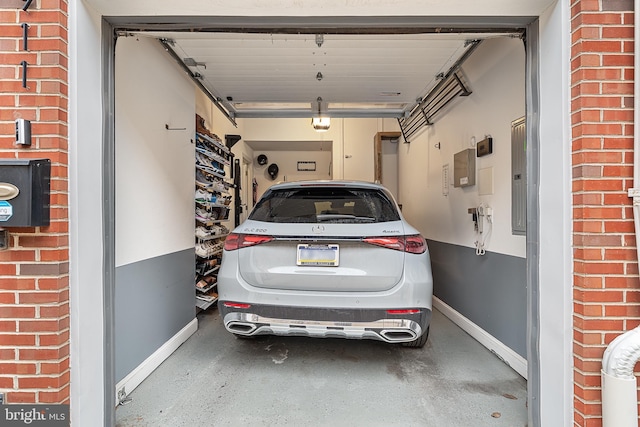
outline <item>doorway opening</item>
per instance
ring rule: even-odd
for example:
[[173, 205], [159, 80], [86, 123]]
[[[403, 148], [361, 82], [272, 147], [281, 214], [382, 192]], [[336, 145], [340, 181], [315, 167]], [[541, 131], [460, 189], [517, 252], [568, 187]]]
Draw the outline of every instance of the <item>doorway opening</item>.
[[[248, 194], [244, 194], [244, 191], [249, 189], [253, 185], [249, 185], [249, 180], [253, 181], [253, 178], [257, 178], [255, 176], [250, 178], [249, 170], [251, 169], [251, 159], [242, 157], [241, 176], [244, 181], [244, 188], [241, 197], [243, 200], [242, 206], [247, 205], [247, 212], [248, 210], [248, 204], [243, 201], [253, 199]], [[111, 247], [107, 243], [107, 249], [111, 251], [114, 249]], [[529, 322], [536, 321], [535, 319], [529, 319]], [[113, 142], [107, 142], [108, 147]], [[394, 144], [392, 141], [386, 141], [389, 143]], [[385, 153], [383, 149], [381, 149], [381, 153]], [[402, 192], [399, 188], [396, 192]], [[398, 146], [396, 142], [395, 148]], [[527, 264], [531, 261], [527, 260]], [[529, 359], [529, 363], [533, 362]], [[529, 141], [530, 145], [533, 142]], [[118, 31], [122, 31], [120, 28]], [[380, 163], [384, 164], [384, 161]], [[109, 286], [109, 283], [106, 284]], [[113, 286], [113, 283], [110, 284]], [[532, 285], [536, 284], [531, 283]], [[381, 142], [383, 141], [381, 138]], [[397, 185], [400, 186], [400, 184]], [[535, 105], [534, 108], [535, 110]], [[377, 166], [376, 169], [377, 171]], [[396, 172], [397, 174], [397, 169]]]

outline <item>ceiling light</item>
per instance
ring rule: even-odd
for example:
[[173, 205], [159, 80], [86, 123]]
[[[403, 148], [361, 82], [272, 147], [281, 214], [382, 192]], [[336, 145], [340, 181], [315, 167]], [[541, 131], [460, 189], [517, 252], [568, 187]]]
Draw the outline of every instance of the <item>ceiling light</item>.
[[312, 120], [312, 125], [315, 130], [319, 132], [324, 132], [329, 130], [330, 126], [330, 118], [325, 116], [326, 117], [313, 117]]
[[317, 101], [317, 115], [313, 117], [311, 123], [314, 129], [319, 132], [324, 132], [329, 130], [330, 126], [330, 118], [325, 115], [323, 116], [321, 112], [322, 98], [318, 96]]

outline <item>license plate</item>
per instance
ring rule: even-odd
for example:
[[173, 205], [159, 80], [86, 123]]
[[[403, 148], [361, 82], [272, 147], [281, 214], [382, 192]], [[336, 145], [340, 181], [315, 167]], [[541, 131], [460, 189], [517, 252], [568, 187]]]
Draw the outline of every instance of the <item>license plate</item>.
[[299, 244], [297, 247], [297, 266], [339, 266], [339, 245], [333, 244], [326, 245], [322, 244]]

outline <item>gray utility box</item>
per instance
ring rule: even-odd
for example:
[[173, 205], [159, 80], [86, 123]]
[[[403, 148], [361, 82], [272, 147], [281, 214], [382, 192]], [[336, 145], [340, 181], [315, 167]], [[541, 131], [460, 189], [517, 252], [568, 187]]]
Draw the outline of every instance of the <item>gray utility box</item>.
[[454, 154], [454, 187], [466, 187], [475, 185], [476, 172], [475, 167], [476, 153], [476, 149], [466, 149], [462, 151]]
[[25, 227], [48, 226], [50, 222], [50, 185], [51, 163], [49, 159], [0, 159], [0, 227]]

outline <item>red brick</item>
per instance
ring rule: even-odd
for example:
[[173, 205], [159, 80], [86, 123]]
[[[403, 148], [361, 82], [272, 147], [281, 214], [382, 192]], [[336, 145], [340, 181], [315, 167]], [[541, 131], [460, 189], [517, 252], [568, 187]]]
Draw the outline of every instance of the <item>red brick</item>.
[[575, 262], [576, 273], [593, 274], [615, 274], [617, 275], [624, 274], [624, 264], [620, 262]]
[[[585, 207], [583, 208], [574, 208], [574, 218], [597, 219], [614, 219], [621, 218], [621, 207]], [[603, 183], [608, 181], [599, 181]]]
[[17, 332], [17, 322], [12, 320], [0, 320], [0, 332]]
[[33, 363], [8, 363], [0, 362], [0, 375], [32, 375], [36, 373], [36, 365]]
[[0, 388], [8, 389], [12, 389], [13, 387], [13, 377], [0, 376]]
[[605, 315], [613, 317], [640, 317], [640, 305], [606, 305], [605, 308]]
[[21, 278], [14, 277], [10, 278], [2, 278], [0, 281], [0, 289], [7, 290], [31, 290], [35, 289], [35, 280], [31, 278]]
[[623, 24], [623, 20], [621, 14], [617, 13], [601, 13], [587, 14], [589, 13], [579, 15], [579, 20], [580, 24], [585, 25], [616, 25]]
[[56, 303], [60, 302], [61, 293], [57, 292], [49, 292], [37, 291], [39, 292], [23, 293], [18, 293], [19, 299], [20, 304], [37, 304]]
[[13, 334], [0, 334], [0, 346], [12, 346], [16, 347], [23, 346], [34, 346], [36, 343], [35, 335]]
[[70, 395], [70, 387], [66, 387], [61, 390], [57, 391], [43, 391], [39, 392], [38, 396], [41, 403], [68, 403]]
[[606, 319], [585, 319], [581, 320], [579, 319], [575, 321], [576, 326], [580, 327], [586, 330], [593, 331], [599, 330], [606, 331], [623, 331], [623, 320], [619, 319], [612, 319], [608, 318]]
[[620, 41], [608, 40], [585, 40], [581, 42], [580, 51], [591, 52], [621, 52], [622, 48], [622, 45]]
[[7, 402], [12, 404], [29, 403], [37, 403], [37, 398], [36, 393], [32, 392], [25, 392], [19, 391], [21, 392], [11, 392], [7, 393]]
[[64, 325], [61, 321], [57, 320], [48, 320], [37, 319], [33, 320], [21, 320], [18, 325], [19, 332], [59, 332], [64, 329]]
[[606, 233], [634, 233], [634, 226], [633, 222], [629, 221], [619, 221], [615, 222], [611, 221], [604, 222], [604, 229]]
[[593, 303], [616, 302], [620, 302], [624, 300], [624, 295], [623, 291], [607, 290], [604, 291], [600, 290], [574, 290], [573, 294], [574, 294], [575, 301], [589, 302]]
[[625, 54], [621, 53], [616, 55], [612, 54], [607, 55], [603, 55], [602, 61], [602, 65], [607, 66], [633, 66], [633, 55]]
[[587, 260], [604, 260], [604, 251], [601, 249], [574, 249], [574, 256], [576, 259]]
[[69, 361], [69, 357], [63, 360], [58, 362], [45, 363], [45, 362], [40, 363], [41, 374], [48, 375], [56, 374], [68, 371], [70, 366]]
[[33, 318], [35, 315], [35, 307], [7, 306], [0, 306], [0, 318], [15, 318], [19, 319], [22, 318]]
[[16, 302], [16, 294], [14, 293], [10, 293], [0, 292], [0, 304], [15, 304]]
[[63, 24], [66, 23], [66, 16], [60, 11], [54, 11], [31, 9], [30, 7], [28, 13], [20, 12], [24, 15], [23, 19], [31, 24], [34, 23], [59, 23]]
[[[608, 179], [604, 180], [583, 180], [583, 187], [584, 191], [620, 191], [625, 189], [624, 182], [618, 179]], [[614, 218], [612, 217], [606, 217], [609, 218]]]
[[42, 306], [40, 309], [40, 315], [42, 319], [49, 318], [60, 318], [69, 315], [69, 309], [68, 304], [60, 304], [62, 305], [48, 306]]
[[65, 331], [58, 334], [47, 334], [39, 335], [38, 340], [39, 338], [39, 345], [46, 347], [55, 346], [59, 346], [64, 344], [69, 341], [69, 331]]
[[605, 38], [632, 39], [634, 36], [634, 31], [633, 27], [627, 26], [603, 26], [602, 29], [602, 37]]
[[44, 360], [48, 361], [52, 360], [59, 359], [66, 356], [66, 354], [61, 354], [61, 350], [55, 349], [18, 349], [19, 355], [20, 360], [24, 361], [33, 360], [35, 361]]
[[602, 85], [602, 93], [607, 94], [633, 94], [633, 83], [629, 82], [618, 82], [614, 83], [604, 82]]
[[585, 276], [574, 276], [574, 284], [576, 288], [603, 288], [603, 277]]
[[50, 248], [67, 247], [68, 245], [68, 236], [52, 236], [44, 235], [42, 236], [19, 236], [19, 242], [20, 246], [24, 247], [35, 248], [39, 248], [52, 247]]
[[574, 235], [574, 244], [577, 246], [596, 246], [600, 247], [605, 246], [621, 246], [622, 242], [621, 236], [612, 234], [596, 235]]
[[602, 221], [574, 221], [573, 228], [575, 233], [600, 233], [604, 230], [604, 225]]
[[576, 315], [586, 316], [593, 317], [602, 317], [604, 313], [603, 306], [594, 304], [580, 304], [574, 303], [574, 311]]
[[37, 282], [38, 284], [38, 289], [45, 290], [55, 290], [64, 289], [69, 287], [69, 277], [62, 277], [60, 278], [38, 278]]
[[58, 388], [60, 385], [60, 378], [56, 377], [34, 376], [36, 377], [18, 377], [18, 385], [19, 389], [23, 390], [28, 389], [37, 389]]

